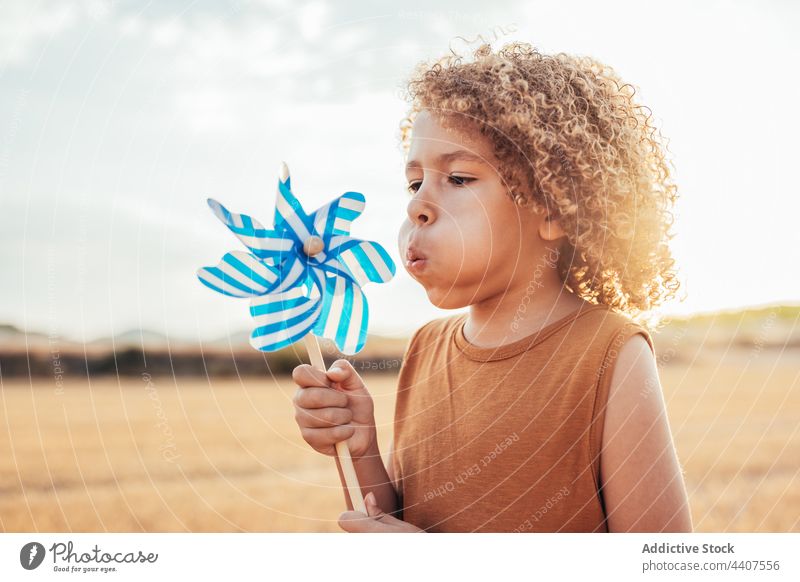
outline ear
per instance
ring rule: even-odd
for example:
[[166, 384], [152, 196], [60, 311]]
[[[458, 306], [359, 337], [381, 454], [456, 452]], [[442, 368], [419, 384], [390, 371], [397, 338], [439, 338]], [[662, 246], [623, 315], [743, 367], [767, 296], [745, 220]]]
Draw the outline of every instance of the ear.
[[539, 234], [542, 239], [546, 241], [554, 241], [566, 235], [557, 219], [552, 218], [550, 214], [547, 214], [540, 223], [539, 228]]

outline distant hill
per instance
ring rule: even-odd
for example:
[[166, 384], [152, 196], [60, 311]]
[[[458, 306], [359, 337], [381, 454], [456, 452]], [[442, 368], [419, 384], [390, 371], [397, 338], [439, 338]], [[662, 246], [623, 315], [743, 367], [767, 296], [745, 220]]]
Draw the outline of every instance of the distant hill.
[[711, 348], [724, 349], [730, 347], [751, 347], [759, 349], [783, 348], [790, 349], [800, 347], [800, 305], [775, 305], [754, 307], [745, 309], [696, 314], [688, 316], [670, 318], [668, 324], [655, 335], [654, 339], [659, 346], [681, 344], [686, 347]]
[[0, 324], [0, 349], [12, 347], [23, 348], [26, 346], [33, 348], [49, 345], [50, 341], [46, 334], [37, 332], [25, 332], [14, 326], [9, 324]]
[[[51, 337], [37, 332], [26, 332], [11, 325], [1, 325], [0, 330], [0, 377], [50, 376], [69, 374], [94, 375], [108, 374], [117, 375], [161, 374], [176, 375], [243, 375], [286, 374], [299, 364], [308, 361], [303, 345], [295, 345], [276, 352], [263, 353], [253, 349], [249, 343], [250, 331], [242, 331], [227, 337], [195, 342], [182, 338], [173, 338], [150, 330], [131, 330], [110, 338], [100, 338], [84, 344], [56, 336]], [[369, 335], [365, 348], [357, 356], [349, 358], [359, 370], [383, 371], [398, 370], [408, 340]], [[336, 359], [344, 357], [329, 340], [321, 339], [320, 343], [324, 358], [329, 365]]]
[[[303, 345], [296, 345], [274, 353], [257, 352], [249, 344], [249, 331], [244, 330], [228, 336], [198, 342], [149, 330], [130, 330], [110, 338], [100, 338], [85, 344], [35, 331], [23, 331], [12, 325], [0, 325], [0, 376], [53, 375], [55, 367], [85, 374], [139, 374], [144, 373], [204, 375], [286, 373], [307, 359]], [[731, 349], [800, 349], [800, 305], [774, 305], [670, 318], [653, 336], [661, 365], [682, 360], [697, 361], [698, 354]], [[369, 335], [365, 348], [354, 357], [348, 358], [362, 371], [398, 370], [409, 339]], [[343, 356], [330, 340], [319, 340], [327, 363]]]
[[741, 309], [725, 310], [714, 312], [692, 314], [687, 316], [669, 318], [674, 323], [681, 323], [706, 324], [710, 322], [717, 324], [732, 324], [760, 322], [773, 318], [788, 323], [800, 322], [800, 305], [782, 305], [750, 307]]
[[191, 347], [196, 349], [197, 345], [196, 342], [182, 338], [169, 337], [162, 333], [149, 330], [143, 330], [131, 330], [116, 335], [111, 338], [102, 338], [91, 341], [89, 345], [93, 347], [108, 347], [113, 345], [117, 349], [122, 349], [131, 347], [135, 347], [147, 349], [174, 349]]

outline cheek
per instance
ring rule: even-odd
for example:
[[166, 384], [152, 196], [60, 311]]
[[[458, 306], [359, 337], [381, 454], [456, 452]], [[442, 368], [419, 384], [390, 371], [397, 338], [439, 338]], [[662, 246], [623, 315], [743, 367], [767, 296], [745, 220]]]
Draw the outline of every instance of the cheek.
[[457, 279], [467, 285], [493, 285], [492, 281], [509, 279], [520, 265], [525, 263], [524, 250], [526, 246], [518, 217], [515, 213], [501, 212], [490, 215], [492, 208], [478, 207], [466, 216], [460, 224], [458, 242], [454, 247], [450, 261], [458, 270]]
[[401, 258], [404, 258], [408, 241], [408, 237], [412, 226], [410, 220], [406, 218], [402, 223], [399, 229], [397, 239], [398, 251]]
[[453, 250], [464, 259], [464, 267], [469, 271], [478, 271], [482, 272], [495, 260], [499, 248], [504, 245], [504, 226], [496, 224], [488, 214], [486, 209], [478, 205], [464, 216], [458, 223], [458, 241], [457, 248]]

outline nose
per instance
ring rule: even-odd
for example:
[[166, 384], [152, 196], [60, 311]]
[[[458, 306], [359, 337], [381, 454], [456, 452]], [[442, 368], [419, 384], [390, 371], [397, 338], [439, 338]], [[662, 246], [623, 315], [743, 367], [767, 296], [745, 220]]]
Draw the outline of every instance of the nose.
[[407, 209], [408, 216], [412, 223], [418, 226], [425, 224], [429, 224], [435, 220], [435, 215], [432, 206], [426, 201], [418, 197], [414, 197], [409, 203]]

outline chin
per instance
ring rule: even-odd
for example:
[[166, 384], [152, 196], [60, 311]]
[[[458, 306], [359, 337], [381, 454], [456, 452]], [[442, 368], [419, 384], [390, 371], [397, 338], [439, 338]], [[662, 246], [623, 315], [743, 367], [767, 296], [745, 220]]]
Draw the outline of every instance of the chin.
[[434, 290], [426, 290], [430, 303], [438, 308], [449, 310], [462, 308], [470, 305], [466, 298], [459, 298], [451, 293], [447, 294], [438, 293]]

